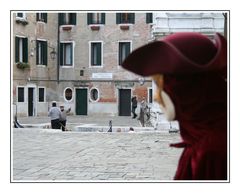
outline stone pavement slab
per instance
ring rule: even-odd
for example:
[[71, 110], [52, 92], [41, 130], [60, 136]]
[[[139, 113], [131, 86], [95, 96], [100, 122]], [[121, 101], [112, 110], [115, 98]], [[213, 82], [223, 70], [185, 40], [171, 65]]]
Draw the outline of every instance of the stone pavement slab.
[[153, 181], [172, 180], [175, 173], [179, 157], [182, 150], [170, 147], [169, 144], [179, 142], [180, 138], [178, 133], [161, 133], [157, 132], [135, 133], [100, 133], [62, 132], [59, 130], [32, 128], [16, 128], [12, 130], [12, 181], [20, 181], [18, 182], [32, 181], [36, 182], [47, 181], [53, 182], [58, 181], [65, 181], [69, 182], [73, 181], [82, 182], [86, 181], [101, 182], [122, 181], [120, 182], [137, 181]]

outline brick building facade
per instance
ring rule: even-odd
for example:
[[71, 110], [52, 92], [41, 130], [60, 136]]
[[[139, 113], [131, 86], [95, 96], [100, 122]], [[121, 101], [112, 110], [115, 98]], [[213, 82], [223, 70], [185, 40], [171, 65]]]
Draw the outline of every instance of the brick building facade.
[[44, 12], [40, 13], [32, 12], [12, 12], [12, 79], [13, 99], [14, 107], [13, 111], [17, 111], [18, 116], [37, 116], [46, 115], [53, 100], [65, 104], [66, 107], [71, 107], [73, 115], [90, 115], [94, 113], [110, 113], [114, 115], [120, 115], [127, 116], [131, 115], [130, 109], [131, 99], [132, 95], [137, 95], [140, 101], [144, 96], [150, 103], [152, 99], [151, 86], [152, 84], [150, 79], [145, 79], [144, 84], [141, 83], [142, 78], [127, 71], [121, 68], [121, 63], [128, 54], [133, 50], [149, 42], [152, 38], [151, 34], [152, 22], [152, 14], [140, 12], [123, 13], [107, 12], [94, 13], [78, 12]]

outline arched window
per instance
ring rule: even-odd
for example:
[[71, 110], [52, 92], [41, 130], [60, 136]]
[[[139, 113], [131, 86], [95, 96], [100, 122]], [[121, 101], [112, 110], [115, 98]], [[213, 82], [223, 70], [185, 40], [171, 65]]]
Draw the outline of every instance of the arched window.
[[72, 100], [72, 93], [73, 93], [71, 88], [66, 88], [64, 92], [64, 96], [65, 100], [69, 101]]

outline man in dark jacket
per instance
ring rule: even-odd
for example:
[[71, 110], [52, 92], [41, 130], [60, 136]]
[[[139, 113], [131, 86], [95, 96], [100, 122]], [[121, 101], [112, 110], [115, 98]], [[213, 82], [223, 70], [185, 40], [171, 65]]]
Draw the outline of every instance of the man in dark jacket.
[[50, 109], [48, 113], [48, 116], [51, 117], [51, 125], [52, 129], [60, 129], [60, 124], [59, 120], [61, 115], [61, 112], [59, 108], [57, 107], [56, 102], [57, 101], [53, 101], [52, 103], [52, 107]]
[[137, 116], [136, 111], [135, 113], [137, 106], [137, 100], [136, 96], [133, 96], [132, 99], [132, 109], [133, 117], [131, 118], [136, 118]]

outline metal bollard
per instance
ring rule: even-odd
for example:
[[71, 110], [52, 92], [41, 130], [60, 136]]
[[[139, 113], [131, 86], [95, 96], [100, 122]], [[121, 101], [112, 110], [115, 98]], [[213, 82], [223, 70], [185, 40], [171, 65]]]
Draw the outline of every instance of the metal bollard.
[[112, 120], [110, 120], [109, 123], [109, 130], [106, 132], [112, 132]]

